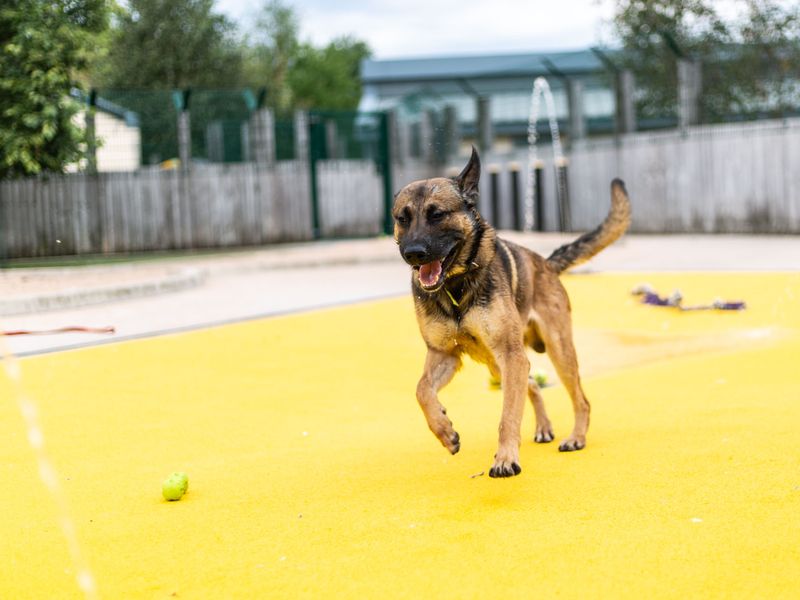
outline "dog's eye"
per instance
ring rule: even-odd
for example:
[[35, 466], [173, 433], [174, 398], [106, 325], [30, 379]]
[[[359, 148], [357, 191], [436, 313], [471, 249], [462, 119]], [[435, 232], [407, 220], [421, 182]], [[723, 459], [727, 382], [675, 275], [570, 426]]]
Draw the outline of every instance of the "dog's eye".
[[397, 216], [396, 215], [395, 219], [398, 224], [402, 226], [406, 226], [408, 225], [410, 220], [409, 220], [408, 216], [404, 214], [401, 214]]
[[429, 222], [437, 222], [441, 220], [446, 214], [446, 212], [441, 210], [437, 208], [430, 208], [427, 213], [427, 217]]

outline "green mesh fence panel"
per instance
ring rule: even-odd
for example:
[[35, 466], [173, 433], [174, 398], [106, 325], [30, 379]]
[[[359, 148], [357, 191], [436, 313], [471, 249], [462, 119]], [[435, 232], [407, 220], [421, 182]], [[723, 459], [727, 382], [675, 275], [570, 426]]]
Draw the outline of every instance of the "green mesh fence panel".
[[309, 142], [315, 159], [367, 159], [380, 160], [381, 127], [381, 113], [314, 111], [309, 114]]
[[243, 127], [247, 125], [251, 112], [247, 104], [244, 90], [192, 90], [189, 99], [189, 107], [191, 118], [192, 146], [191, 150], [192, 158], [212, 162], [241, 162], [245, 157]]
[[295, 137], [295, 124], [293, 120], [289, 119], [275, 119], [275, 152], [276, 160], [292, 160], [296, 158]]
[[[114, 112], [119, 116], [126, 115], [126, 120], [139, 126], [141, 138], [141, 165], [158, 164], [163, 161], [178, 157], [177, 113], [171, 90], [158, 91], [98, 90], [98, 108]], [[105, 146], [113, 145], [117, 141], [113, 138], [102, 141]]]
[[[257, 102], [255, 93], [246, 89], [222, 90], [158, 90], [150, 91], [97, 89], [98, 105], [138, 127], [141, 140], [141, 162], [143, 166], [160, 164], [179, 158], [178, 121], [180, 109], [188, 102], [191, 138], [191, 157], [194, 162], [227, 163], [253, 161], [252, 145], [255, 141], [251, 121]], [[385, 159], [382, 154], [382, 114], [336, 111], [310, 111], [308, 115], [308, 144], [314, 160], [339, 159], [370, 159], [379, 162]], [[293, 160], [298, 158], [296, 147], [296, 124], [294, 118], [282, 116], [274, 120], [274, 153], [276, 160]], [[123, 142], [113, 137], [104, 141], [107, 146]]]
[[[251, 113], [247, 100], [248, 90], [190, 90], [188, 95], [191, 137], [191, 155], [193, 160], [213, 162], [239, 162], [247, 159], [247, 126]], [[141, 137], [141, 165], [152, 165], [178, 158], [178, 105], [185, 95], [182, 91], [172, 90], [141, 91], [136, 90], [98, 90], [98, 107], [105, 107], [118, 112], [130, 114], [138, 125]], [[113, 144], [115, 140], [109, 139], [105, 144]]]

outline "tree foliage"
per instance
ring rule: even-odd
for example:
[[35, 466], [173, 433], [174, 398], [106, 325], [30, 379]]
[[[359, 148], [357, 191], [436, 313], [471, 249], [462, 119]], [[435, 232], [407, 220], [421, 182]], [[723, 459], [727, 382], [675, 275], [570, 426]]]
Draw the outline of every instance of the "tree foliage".
[[795, 100], [788, 78], [792, 61], [797, 64], [798, 11], [796, 7], [785, 7], [774, 0], [741, 0], [737, 5], [745, 11], [737, 18], [724, 18], [718, 11], [719, 4], [709, 0], [615, 0], [614, 30], [625, 51], [622, 55], [625, 66], [635, 73], [638, 89], [637, 110], [641, 118], [672, 116], [677, 112], [677, 62], [679, 57], [702, 62], [703, 69], [702, 113], [705, 121], [714, 121], [753, 111], [780, 112]]
[[289, 74], [300, 45], [298, 39], [299, 21], [294, 11], [279, 0], [268, 0], [260, 9], [255, 20], [255, 24], [246, 35], [244, 43], [245, 67], [245, 83], [253, 87], [267, 87], [267, 105], [279, 113], [288, 112], [293, 106], [292, 90], [289, 85]]
[[116, 15], [105, 67], [98, 71], [94, 84], [100, 87], [140, 89], [182, 88], [192, 86], [223, 87], [236, 85], [240, 82], [242, 59], [235, 26], [225, 16], [214, 12], [214, 0], [131, 0]]
[[349, 36], [339, 37], [323, 47], [317, 47], [308, 42], [299, 42], [299, 20], [293, 9], [280, 0], [268, 0], [262, 7], [245, 40], [245, 83], [254, 88], [265, 86], [267, 90], [267, 105], [282, 115], [294, 109], [354, 110], [360, 101], [361, 87], [359, 72], [360, 61], [372, 54], [366, 43]]
[[93, 82], [96, 87], [122, 89], [173, 89], [189, 87], [222, 88], [242, 87], [267, 88], [266, 105], [282, 115], [298, 108], [356, 109], [361, 92], [358, 69], [361, 59], [371, 55], [366, 43], [350, 37], [339, 38], [320, 48], [299, 40], [300, 21], [296, 13], [284, 0], [265, 0], [255, 12], [250, 26], [241, 35], [225, 17], [214, 12], [214, 0], [130, 0], [127, 6], [119, 9], [114, 18], [104, 66], [95, 71]]
[[300, 45], [289, 79], [295, 102], [295, 106], [302, 109], [316, 108], [334, 110], [353, 110], [358, 106], [362, 93], [362, 89], [359, 72], [360, 62], [372, 54], [365, 42], [349, 37], [342, 37], [336, 39], [323, 48], [316, 48], [309, 44]]
[[238, 118], [242, 108], [201, 90], [233, 89], [266, 87], [267, 105], [283, 116], [296, 108], [354, 110], [361, 96], [359, 62], [371, 53], [365, 43], [350, 37], [341, 37], [321, 48], [299, 40], [300, 23], [296, 12], [283, 0], [264, 0], [249, 29], [243, 34], [230, 19], [215, 11], [215, 0], [0, 0], [0, 178], [64, 170], [67, 165], [79, 163], [86, 148], [86, 131], [75, 119], [81, 108], [79, 89], [93, 87], [105, 98], [139, 114], [146, 158], [175, 155], [175, 116], [171, 93], [175, 89], [195, 88], [192, 95], [193, 127], [204, 127], [206, 122]]
[[0, 178], [37, 174], [45, 170], [58, 172], [81, 157], [82, 145], [85, 141], [85, 131], [73, 121], [81, 106], [70, 94], [79, 87], [78, 74], [86, 69], [92, 58], [95, 36], [106, 27], [107, 9], [105, 0], [53, 0], [46, 2], [35, 0], [4, 0], [0, 12]]
[[800, 6], [783, 7], [771, 0], [748, 0], [746, 16], [739, 31], [741, 49], [736, 66], [745, 77], [751, 76], [753, 80], [747, 96], [742, 99], [742, 109], [744, 113], [765, 112], [779, 115], [799, 108], [798, 87], [800, 76]]

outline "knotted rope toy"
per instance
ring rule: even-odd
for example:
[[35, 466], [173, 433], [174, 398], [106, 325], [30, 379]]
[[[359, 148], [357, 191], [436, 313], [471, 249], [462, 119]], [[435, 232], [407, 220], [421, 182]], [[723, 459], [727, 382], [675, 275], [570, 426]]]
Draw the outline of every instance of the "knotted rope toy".
[[633, 288], [632, 295], [641, 297], [641, 303], [656, 306], [671, 307], [683, 311], [708, 310], [713, 310], [736, 311], [745, 309], [747, 304], [743, 301], [725, 301], [721, 299], [716, 299], [710, 304], [684, 306], [682, 293], [677, 289], [673, 291], [671, 295], [662, 297], [649, 284], [640, 284]]

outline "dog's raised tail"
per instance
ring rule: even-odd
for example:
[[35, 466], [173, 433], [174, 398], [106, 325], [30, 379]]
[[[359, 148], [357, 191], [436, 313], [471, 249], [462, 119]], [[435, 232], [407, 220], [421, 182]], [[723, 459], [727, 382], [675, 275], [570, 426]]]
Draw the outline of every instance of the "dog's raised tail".
[[611, 184], [611, 208], [605, 220], [595, 229], [584, 234], [572, 242], [558, 248], [547, 258], [547, 262], [556, 272], [561, 273], [569, 268], [587, 261], [622, 236], [630, 225], [631, 213], [630, 203], [624, 182], [616, 177]]

